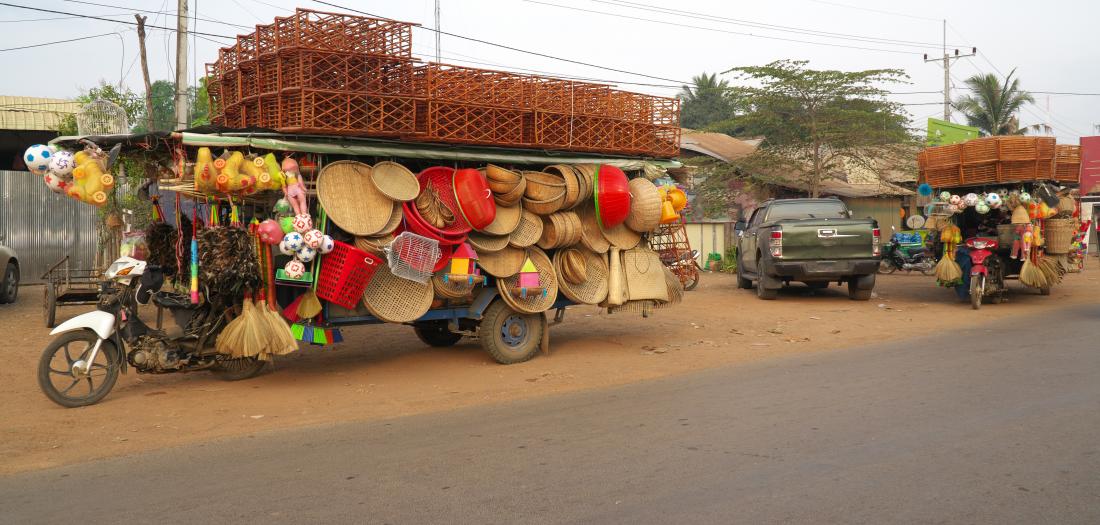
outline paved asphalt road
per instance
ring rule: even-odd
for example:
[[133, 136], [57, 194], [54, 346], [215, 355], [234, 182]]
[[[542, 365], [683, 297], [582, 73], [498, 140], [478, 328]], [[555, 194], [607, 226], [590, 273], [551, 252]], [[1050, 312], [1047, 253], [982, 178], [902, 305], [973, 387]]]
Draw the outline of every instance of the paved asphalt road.
[[1096, 343], [1100, 306], [1058, 312], [1029, 324], [1005, 322], [921, 340], [767, 361], [600, 391], [402, 419], [272, 433], [0, 478], [0, 523], [337, 523], [970, 523], [1100, 523], [1100, 356]]

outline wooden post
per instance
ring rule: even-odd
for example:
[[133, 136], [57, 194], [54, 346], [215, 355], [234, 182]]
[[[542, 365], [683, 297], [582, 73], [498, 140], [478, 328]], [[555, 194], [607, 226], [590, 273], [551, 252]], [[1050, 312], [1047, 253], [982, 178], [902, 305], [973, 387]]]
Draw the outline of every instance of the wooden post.
[[146, 17], [136, 14], [134, 14], [137, 24], [137, 31], [139, 42], [139, 49], [145, 92], [145, 97], [147, 128], [148, 133], [154, 131], [154, 122], [153, 105], [151, 95], [151, 86], [147, 61], [145, 41], [145, 30], [144, 25]]

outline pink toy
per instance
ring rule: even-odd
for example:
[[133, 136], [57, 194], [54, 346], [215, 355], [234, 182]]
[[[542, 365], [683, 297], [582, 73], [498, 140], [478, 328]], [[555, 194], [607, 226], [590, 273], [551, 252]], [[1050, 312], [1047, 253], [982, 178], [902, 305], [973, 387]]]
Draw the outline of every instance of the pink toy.
[[284, 194], [294, 210], [295, 215], [308, 214], [308, 207], [306, 201], [306, 189], [300, 173], [298, 164], [292, 157], [287, 157], [282, 162], [281, 166], [286, 178], [286, 185], [283, 189]]
[[1022, 225], [1016, 225], [1014, 239], [1011, 252], [1009, 257], [1015, 259], [1024, 260], [1029, 256], [1031, 247], [1034, 237], [1034, 233], [1031, 224]]
[[269, 219], [260, 223], [257, 227], [257, 232], [261, 241], [266, 244], [273, 245], [277, 244], [283, 240], [283, 234], [281, 226], [276, 220]]

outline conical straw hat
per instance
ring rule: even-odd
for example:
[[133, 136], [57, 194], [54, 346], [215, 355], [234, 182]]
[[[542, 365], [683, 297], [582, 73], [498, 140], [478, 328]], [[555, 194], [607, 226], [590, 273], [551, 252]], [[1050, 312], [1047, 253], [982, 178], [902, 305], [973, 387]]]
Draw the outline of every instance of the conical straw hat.
[[645, 233], [649, 232], [656, 228], [660, 222], [661, 216], [661, 198], [657, 189], [649, 180], [640, 177], [630, 180], [629, 185], [631, 198], [630, 213], [625, 222], [628, 227], [636, 232]]
[[1012, 224], [1023, 224], [1025, 225], [1031, 222], [1030, 217], [1025, 207], [1021, 205], [1016, 207], [1013, 212], [1011, 218]]

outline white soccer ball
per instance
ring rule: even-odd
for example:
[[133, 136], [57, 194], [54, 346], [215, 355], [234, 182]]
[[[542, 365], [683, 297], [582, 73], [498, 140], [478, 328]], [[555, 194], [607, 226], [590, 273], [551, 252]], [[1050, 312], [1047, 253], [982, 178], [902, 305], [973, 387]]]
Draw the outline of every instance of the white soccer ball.
[[291, 259], [284, 267], [284, 271], [287, 277], [293, 279], [298, 279], [304, 276], [306, 268], [302, 261], [295, 259]]
[[969, 207], [973, 207], [977, 205], [979, 201], [979, 196], [975, 193], [968, 193], [964, 198], [965, 204]]
[[990, 193], [985, 196], [985, 203], [992, 209], [996, 209], [1000, 208], [1003, 202], [1001, 196], [997, 193]]
[[307, 263], [313, 261], [317, 254], [317, 250], [314, 249], [307, 246], [303, 246], [303, 247], [299, 249], [297, 253], [297, 257], [303, 262]]
[[65, 194], [69, 186], [70, 182], [63, 179], [50, 173], [46, 173], [43, 177], [44, 182], [54, 193], [61, 194]]
[[37, 175], [42, 176], [49, 170], [49, 164], [53, 153], [48, 146], [41, 144], [37, 144], [28, 148], [24, 154], [24, 160], [27, 166], [28, 170]]
[[49, 173], [62, 178], [69, 178], [75, 166], [75, 161], [74, 156], [71, 152], [62, 150], [52, 155], [49, 162]]
[[299, 233], [304, 233], [314, 228], [310, 215], [302, 213], [295, 216], [292, 223], [295, 231]]
[[335, 247], [335, 242], [333, 238], [328, 235], [324, 235], [319, 249], [322, 254], [327, 254], [333, 251]]
[[304, 241], [302, 235], [297, 232], [290, 232], [285, 235], [282, 241], [290, 251], [297, 252], [304, 246]]
[[313, 249], [318, 249], [323, 241], [324, 234], [318, 230], [313, 229], [306, 232], [303, 236], [305, 245]]

